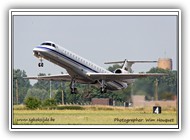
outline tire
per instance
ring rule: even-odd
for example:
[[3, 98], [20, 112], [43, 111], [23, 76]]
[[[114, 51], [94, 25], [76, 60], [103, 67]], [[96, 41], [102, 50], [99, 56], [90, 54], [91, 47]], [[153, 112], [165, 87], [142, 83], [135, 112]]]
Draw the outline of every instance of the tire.
[[41, 67], [41, 63], [38, 63], [38, 67]]
[[102, 93], [106, 93], [107, 91], [107, 89], [106, 88], [102, 88], [101, 86], [100, 91]]

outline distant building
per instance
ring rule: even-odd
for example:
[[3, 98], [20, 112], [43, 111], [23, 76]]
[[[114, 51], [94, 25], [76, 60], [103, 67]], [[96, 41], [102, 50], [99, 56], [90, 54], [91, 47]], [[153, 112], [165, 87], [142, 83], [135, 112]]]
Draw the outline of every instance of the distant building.
[[165, 69], [172, 70], [172, 59], [170, 58], [159, 58], [158, 61], [158, 68], [161, 68], [167, 70]]
[[167, 107], [172, 107], [176, 108], [177, 106], [176, 107], [177, 103], [177, 101], [174, 97], [173, 100], [163, 100], [153, 101], [149, 101], [145, 100], [145, 96], [143, 95], [133, 95], [132, 97], [133, 107], [138, 107], [136, 108], [141, 107], [152, 107], [156, 105], [156, 106]]
[[133, 95], [132, 97], [133, 107], [144, 107], [145, 105], [145, 96], [143, 95]]

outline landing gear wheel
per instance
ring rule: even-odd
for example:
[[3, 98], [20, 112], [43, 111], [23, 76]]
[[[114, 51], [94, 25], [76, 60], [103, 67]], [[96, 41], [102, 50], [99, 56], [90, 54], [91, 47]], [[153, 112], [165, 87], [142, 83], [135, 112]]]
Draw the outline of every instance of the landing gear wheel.
[[106, 93], [107, 91], [108, 90], [104, 87], [105, 88], [101, 87], [100, 90], [101, 93]]
[[71, 87], [71, 94], [77, 94], [76, 90], [77, 92], [77, 88], [72, 89]]
[[40, 63], [38, 63], [38, 67], [43, 67], [44, 65], [42, 62]]

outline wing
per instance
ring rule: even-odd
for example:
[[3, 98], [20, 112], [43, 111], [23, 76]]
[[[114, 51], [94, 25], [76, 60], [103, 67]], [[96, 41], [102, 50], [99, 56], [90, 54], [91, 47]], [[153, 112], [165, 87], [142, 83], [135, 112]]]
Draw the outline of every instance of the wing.
[[60, 75], [56, 75], [44, 76], [35, 76], [23, 77], [26, 79], [30, 79], [41, 80], [45, 80], [49, 81], [47, 80], [56, 81], [71, 81], [71, 76], [68, 74], [58, 74]]
[[168, 74], [162, 73], [120, 73], [122, 74], [114, 73], [87, 73], [87, 77], [88, 76], [93, 79], [99, 80], [99, 79], [111, 81], [112, 80], [121, 80], [121, 81], [129, 79], [134, 79], [148, 77], [162, 76], [166, 76]]

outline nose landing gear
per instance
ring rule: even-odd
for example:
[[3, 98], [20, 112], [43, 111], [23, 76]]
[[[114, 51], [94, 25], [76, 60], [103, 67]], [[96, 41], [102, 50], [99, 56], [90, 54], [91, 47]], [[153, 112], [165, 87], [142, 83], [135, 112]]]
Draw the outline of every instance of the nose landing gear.
[[38, 63], [38, 67], [43, 67], [44, 65], [42, 61], [44, 59], [42, 57], [38, 58], [40, 59], [40, 63]]

